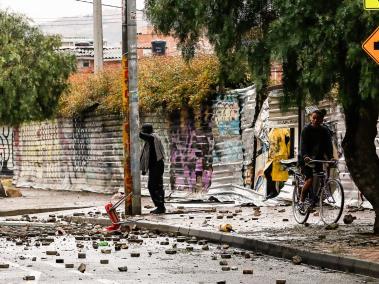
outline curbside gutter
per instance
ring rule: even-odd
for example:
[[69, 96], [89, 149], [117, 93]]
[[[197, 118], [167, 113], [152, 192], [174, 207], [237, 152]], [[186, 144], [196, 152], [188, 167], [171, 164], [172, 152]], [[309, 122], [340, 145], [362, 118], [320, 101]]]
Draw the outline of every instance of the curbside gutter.
[[[163, 224], [145, 221], [127, 221], [123, 224], [131, 226], [135, 225], [138, 227], [168, 233], [179, 233], [185, 236], [193, 236], [201, 239], [205, 239], [215, 243], [220, 243], [227, 244], [233, 247], [259, 252], [267, 255], [291, 260], [293, 256], [297, 255], [302, 258], [302, 263], [329, 269], [345, 272], [364, 275], [372, 277], [379, 278], [379, 263], [370, 262], [348, 257], [300, 249], [263, 241], [241, 236], [219, 232], [212, 232], [184, 226], [179, 226]], [[97, 224], [105, 226], [110, 225], [110, 221], [106, 219], [75, 217], [66, 217], [65, 220], [80, 223], [88, 223]]]

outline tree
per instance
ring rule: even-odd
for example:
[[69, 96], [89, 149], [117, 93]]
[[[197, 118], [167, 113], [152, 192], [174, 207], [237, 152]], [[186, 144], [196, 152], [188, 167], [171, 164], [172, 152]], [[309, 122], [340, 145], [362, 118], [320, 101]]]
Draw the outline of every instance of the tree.
[[0, 123], [10, 125], [16, 125], [25, 121], [46, 119], [51, 117], [56, 111], [60, 95], [66, 87], [69, 74], [75, 69], [75, 61], [74, 57], [57, 51], [60, 46], [60, 39], [56, 36], [46, 36], [36, 27], [32, 27], [27, 19], [21, 15], [13, 14], [6, 11], [0, 11]]
[[343, 145], [347, 166], [356, 185], [373, 206], [376, 214], [373, 232], [379, 233], [379, 180], [377, 176], [379, 169], [379, 162], [374, 143], [379, 112], [379, 78], [376, 64], [361, 50], [361, 44], [375, 28], [379, 20], [379, 14], [364, 10], [360, 0], [307, 1], [303, 0], [292, 1], [282, 0], [265, 1], [243, 0], [146, 0], [147, 13], [149, 18], [156, 27], [165, 34], [171, 33], [178, 38], [186, 56], [202, 33], [206, 35], [214, 45], [216, 53], [220, 58], [221, 63], [227, 61], [230, 54], [234, 56], [242, 54], [251, 70], [259, 91], [257, 105], [258, 109], [267, 95], [265, 91], [267, 85], [271, 60], [275, 59], [283, 62], [283, 83], [284, 95], [283, 106], [295, 105], [302, 106], [309, 100], [316, 102], [322, 99], [333, 89], [338, 91], [338, 98], [344, 109], [346, 129]]
[[[138, 76], [139, 104], [141, 112], [154, 112], [158, 111], [171, 112], [178, 109], [185, 108], [199, 109], [204, 102], [209, 101], [216, 92], [218, 81], [219, 62], [215, 56], [203, 55], [194, 57], [190, 64], [186, 62], [179, 56], [156, 56], [143, 58], [138, 61]], [[103, 71], [95, 74], [87, 74], [77, 73], [70, 76], [68, 87], [60, 98], [58, 115], [62, 117], [70, 117], [84, 113], [96, 106], [96, 112], [106, 114], [111, 113], [118, 114], [122, 114], [122, 107], [121, 86], [120, 77], [122, 73], [121, 66], [111, 66], [105, 68]]]
[[276, 0], [275, 5], [280, 16], [277, 20], [272, 23], [269, 40], [274, 54], [283, 60], [284, 82], [284, 90], [287, 102], [295, 101], [302, 103], [308, 99], [319, 101], [335, 87], [338, 91], [338, 98], [344, 109], [346, 132], [343, 142], [344, 154], [349, 171], [355, 183], [359, 189], [374, 207], [376, 215], [374, 226], [374, 232], [379, 234], [379, 181], [377, 177], [379, 172], [379, 159], [377, 155], [374, 142], [377, 134], [377, 124], [379, 112], [379, 86], [378, 67], [373, 60], [366, 55], [361, 47], [366, 38], [374, 31], [379, 21], [379, 13], [374, 13], [364, 10], [360, 0], [341, 1], [310, 1], [300, 0], [296, 1]]

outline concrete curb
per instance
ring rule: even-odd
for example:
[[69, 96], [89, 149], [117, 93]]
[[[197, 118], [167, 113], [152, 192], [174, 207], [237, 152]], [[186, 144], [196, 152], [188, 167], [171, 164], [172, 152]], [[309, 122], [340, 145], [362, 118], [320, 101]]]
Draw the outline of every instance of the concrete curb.
[[0, 217], [6, 217], [22, 215], [29, 214], [34, 214], [50, 212], [55, 212], [59, 211], [72, 210], [90, 208], [94, 206], [75, 206], [73, 207], [61, 207], [41, 208], [31, 208], [11, 210], [4, 211], [0, 211]]
[[[215, 243], [229, 244], [231, 246], [243, 249], [259, 252], [271, 256], [287, 259], [292, 259], [293, 256], [298, 255], [302, 258], [302, 263], [315, 266], [346, 272], [364, 275], [379, 278], [379, 263], [370, 262], [348, 257], [300, 249], [254, 239], [242, 236], [218, 232], [212, 232], [184, 226], [177, 226], [144, 221], [125, 221], [124, 225], [135, 225], [142, 228], [170, 233], [179, 233], [185, 236], [193, 236], [201, 239], [205, 239]], [[66, 217], [66, 221], [71, 221], [79, 223], [86, 223], [99, 224], [105, 226], [110, 225], [109, 219], [103, 219], [76, 217]]]

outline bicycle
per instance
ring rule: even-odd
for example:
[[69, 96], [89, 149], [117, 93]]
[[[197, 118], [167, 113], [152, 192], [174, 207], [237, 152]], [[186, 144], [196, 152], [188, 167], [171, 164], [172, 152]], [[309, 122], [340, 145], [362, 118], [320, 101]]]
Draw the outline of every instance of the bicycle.
[[[304, 205], [304, 211], [300, 210], [299, 203], [301, 192], [304, 185], [305, 179], [304, 175], [299, 170], [296, 160], [288, 160], [286, 161], [281, 161], [282, 166], [289, 171], [289, 173], [293, 175], [293, 183], [294, 187], [292, 199], [292, 204], [294, 219], [300, 224], [304, 224], [308, 219], [310, 214], [319, 203], [320, 211], [320, 219], [326, 224], [330, 224], [338, 222], [342, 214], [344, 206], [344, 192], [342, 184], [336, 179], [329, 176], [329, 167], [327, 172], [313, 172], [313, 183], [312, 187], [308, 192]], [[317, 163], [327, 164], [332, 166], [336, 166], [336, 161], [316, 160], [310, 160], [307, 165], [311, 166]]]

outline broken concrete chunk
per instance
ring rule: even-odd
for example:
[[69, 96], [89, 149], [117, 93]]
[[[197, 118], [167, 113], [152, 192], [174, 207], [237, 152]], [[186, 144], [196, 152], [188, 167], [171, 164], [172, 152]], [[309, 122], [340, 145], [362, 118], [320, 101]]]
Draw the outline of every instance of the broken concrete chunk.
[[79, 271], [82, 273], [84, 273], [86, 269], [86, 265], [82, 263], [81, 263], [78, 268], [78, 272]]
[[78, 253], [78, 258], [81, 259], [85, 259], [86, 257], [86, 253]]
[[169, 254], [175, 254], [178, 252], [174, 249], [168, 249], [164, 251], [166, 252], [164, 253]]
[[176, 240], [178, 241], [176, 242], [182, 242], [186, 241], [186, 237], [182, 236], [178, 236]]
[[131, 257], [140, 257], [140, 253], [136, 252], [132, 252], [131, 255]]
[[348, 214], [344, 216], [343, 220], [344, 224], [349, 224], [353, 223], [353, 222], [356, 218], [357, 217], [350, 215], [352, 214]]
[[292, 257], [292, 263], [296, 265], [297, 265], [301, 264], [302, 260], [302, 258], [300, 256], [296, 255]]
[[228, 265], [228, 262], [226, 260], [222, 260], [218, 263], [222, 266], [224, 266]]
[[202, 250], [209, 250], [209, 246], [207, 245], [203, 245], [202, 248]]

